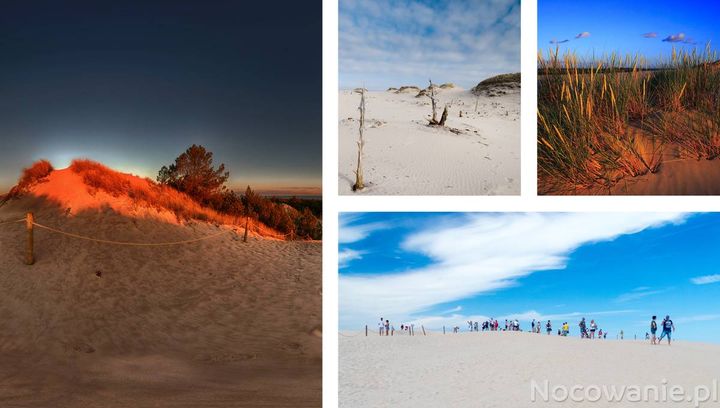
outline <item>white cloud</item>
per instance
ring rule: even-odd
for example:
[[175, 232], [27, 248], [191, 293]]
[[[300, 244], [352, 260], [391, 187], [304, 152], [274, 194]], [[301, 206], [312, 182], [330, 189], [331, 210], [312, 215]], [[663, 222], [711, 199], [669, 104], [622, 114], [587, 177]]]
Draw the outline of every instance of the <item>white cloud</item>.
[[339, 268], [344, 268], [348, 266], [351, 261], [359, 259], [362, 259], [362, 255], [366, 252], [362, 251], [359, 251], [348, 248], [346, 248], [339, 251], [338, 258]]
[[691, 279], [691, 282], [697, 285], [702, 285], [716, 283], [720, 282], [720, 274], [714, 274], [712, 275], [707, 275], [703, 276], [695, 277]]
[[635, 213], [555, 213], [523, 214], [507, 213], [503, 214], [471, 214], [439, 227], [427, 228], [407, 237], [402, 244], [403, 249], [423, 254], [434, 261], [428, 266], [402, 273], [378, 273], [371, 276], [340, 276], [339, 282], [341, 319], [344, 324], [363, 324], [381, 315], [409, 316], [437, 305], [508, 287], [517, 283], [517, 279], [537, 271], [563, 268], [569, 254], [579, 246], [595, 242], [612, 240], [621, 235], [636, 233], [648, 228], [684, 221], [686, 214]]
[[441, 315], [445, 315], [458, 312], [462, 310], [462, 306], [457, 306], [453, 308], [439, 313], [437, 314]]
[[657, 37], [657, 33], [655, 32], [650, 32], [643, 34], [643, 37], [646, 38], [655, 38]]
[[574, 38], [578, 39], [583, 38], [587, 38], [591, 36], [590, 32], [582, 32], [575, 36], [577, 37]]
[[340, 215], [339, 222], [339, 233], [338, 238], [340, 244], [352, 243], [364, 240], [366, 238], [372, 233], [379, 230], [390, 228], [389, 224], [384, 222], [362, 223], [362, 214], [346, 213]]
[[501, 73], [520, 71], [520, 6], [517, 0], [478, 1], [474, 0], [456, 0], [435, 3], [432, 8], [416, 0], [405, 0], [394, 2], [379, 0], [356, 1], [352, 0], [340, 0], [339, 27], [340, 87], [345, 88], [364, 86], [370, 89], [383, 89], [387, 87], [412, 84], [424, 86], [430, 77], [436, 82], [454, 82], [464, 87], [471, 87], [487, 77]]

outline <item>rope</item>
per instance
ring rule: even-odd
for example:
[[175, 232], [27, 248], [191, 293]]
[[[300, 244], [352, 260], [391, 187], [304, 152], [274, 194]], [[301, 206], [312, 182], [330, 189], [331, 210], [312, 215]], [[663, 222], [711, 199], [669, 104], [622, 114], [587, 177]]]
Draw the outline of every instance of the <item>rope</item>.
[[216, 237], [230, 232], [234, 232], [234, 230], [228, 230], [200, 238], [172, 242], [156, 243], [146, 243], [128, 242], [97, 239], [76, 234], [69, 233], [59, 230], [40, 224], [33, 222], [33, 225], [56, 233], [76, 238], [95, 242], [120, 245], [133, 246], [167, 246], [191, 243], [200, 241]]
[[338, 334], [344, 337], [357, 337], [363, 335], [364, 335], [364, 333], [360, 333], [353, 335], [348, 335], [341, 333], [343, 332], [338, 332]]
[[25, 219], [19, 219], [21, 220], [9, 221], [0, 222], [0, 225], [10, 224], [13, 223], [17, 223], [25, 221]]

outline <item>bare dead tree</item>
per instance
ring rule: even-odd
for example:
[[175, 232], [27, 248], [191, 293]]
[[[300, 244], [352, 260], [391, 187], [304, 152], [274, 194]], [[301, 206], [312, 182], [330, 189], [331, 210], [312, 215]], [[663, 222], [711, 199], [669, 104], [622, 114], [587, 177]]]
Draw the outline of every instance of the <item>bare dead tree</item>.
[[448, 113], [448, 104], [445, 105], [440, 121], [437, 120], [437, 100], [435, 96], [435, 87], [430, 79], [429, 81], [430, 83], [429, 89], [428, 96], [431, 100], [432, 104], [432, 118], [428, 120], [430, 126], [444, 126], [447, 119]]
[[362, 89], [358, 92], [361, 94], [361, 98], [359, 108], [360, 113], [359, 128], [359, 138], [357, 142], [358, 149], [357, 168], [355, 172], [356, 177], [356, 181], [352, 188], [354, 192], [355, 191], [361, 190], [365, 187], [364, 185], [363, 174], [362, 159], [364, 144], [364, 131], [365, 109], [365, 104], [364, 89]]

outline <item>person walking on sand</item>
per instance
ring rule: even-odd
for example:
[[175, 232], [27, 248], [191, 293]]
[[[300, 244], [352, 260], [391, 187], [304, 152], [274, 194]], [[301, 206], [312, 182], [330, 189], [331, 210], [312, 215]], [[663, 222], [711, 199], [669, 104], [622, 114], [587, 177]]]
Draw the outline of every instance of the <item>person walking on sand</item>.
[[598, 339], [602, 339], [603, 337], [603, 332], [601, 328], [599, 331], [598, 338]]
[[654, 345], [658, 344], [657, 341], [656, 333], [657, 331], [657, 327], [656, 316], [652, 316], [652, 319], [650, 325], [650, 330], [651, 338], [650, 336], [651, 344]]
[[378, 323], [379, 335], [382, 336], [384, 331], [384, 321], [382, 317], [380, 318], [380, 322]]
[[583, 317], [580, 322], [579, 325], [581, 333], [581, 338], [586, 338], [588, 337], [587, 330], [586, 322], [584, 317]]
[[385, 326], [384, 324], [385, 330], [385, 336], [388, 336], [390, 331], [390, 325], [389, 320], [385, 320]]
[[593, 339], [595, 338], [595, 333], [597, 329], [597, 325], [594, 320], [591, 320], [590, 329], [590, 338]]
[[552, 325], [550, 320], [548, 320], [546, 324], [546, 327], [547, 335], [551, 335], [552, 331]]
[[668, 341], [668, 345], [671, 345], [671, 335], [672, 333], [675, 329], [673, 321], [671, 320], [669, 315], [666, 315], [665, 319], [663, 320], [662, 325], [663, 330], [660, 337], [658, 341], [658, 344], [660, 344], [665, 336], [667, 336]]

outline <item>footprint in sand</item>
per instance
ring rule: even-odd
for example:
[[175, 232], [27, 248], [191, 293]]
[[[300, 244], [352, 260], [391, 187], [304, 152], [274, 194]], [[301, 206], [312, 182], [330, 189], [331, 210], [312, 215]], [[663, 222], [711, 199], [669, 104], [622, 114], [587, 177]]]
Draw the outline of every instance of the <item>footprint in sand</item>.
[[257, 359], [257, 353], [218, 353], [216, 354], [212, 354], [203, 359], [215, 363], [222, 362], [232, 362], [252, 360]]
[[305, 351], [303, 346], [301, 344], [294, 342], [289, 342], [291, 343], [287, 343], [282, 346], [282, 349], [286, 351], [300, 354], [304, 354]]
[[96, 352], [95, 351], [94, 347], [86, 343], [82, 342], [75, 342], [77, 343], [72, 344], [71, 348], [76, 352], [84, 353], [88, 354]]

